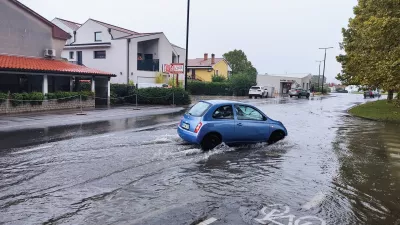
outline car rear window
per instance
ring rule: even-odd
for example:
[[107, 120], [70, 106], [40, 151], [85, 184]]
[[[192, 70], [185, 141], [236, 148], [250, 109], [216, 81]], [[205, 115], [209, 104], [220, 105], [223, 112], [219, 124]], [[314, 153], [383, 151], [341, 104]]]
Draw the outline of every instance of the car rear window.
[[192, 116], [198, 117], [203, 115], [208, 109], [211, 105], [211, 104], [204, 102], [200, 102], [196, 104], [186, 113]]
[[260, 89], [260, 87], [251, 87], [252, 90], [256, 90]]

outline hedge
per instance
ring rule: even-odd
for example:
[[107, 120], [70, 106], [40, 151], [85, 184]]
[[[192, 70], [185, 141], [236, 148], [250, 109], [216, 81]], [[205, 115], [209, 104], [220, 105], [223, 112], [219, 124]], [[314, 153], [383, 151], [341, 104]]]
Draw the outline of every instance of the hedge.
[[25, 93], [13, 93], [11, 96], [12, 101], [11, 102], [13, 106], [21, 105], [22, 104], [26, 102], [28, 102], [32, 105], [41, 105], [44, 99], [44, 95], [40, 92], [32, 92], [28, 93], [24, 92]]
[[174, 103], [177, 105], [187, 105], [191, 103], [189, 95], [186, 91], [181, 88], [165, 88], [155, 87], [136, 89], [132, 86], [123, 84], [113, 84], [111, 90], [111, 104], [115, 105], [122, 104], [136, 104], [136, 93], [138, 96], [138, 103], [141, 104], [166, 105], [170, 105]]
[[57, 92], [45, 94], [48, 100], [57, 99], [58, 102], [65, 102], [77, 99], [79, 99], [81, 95], [81, 99], [85, 101], [90, 97], [94, 97], [94, 93], [89, 91], [83, 91], [79, 92]]
[[187, 85], [187, 89], [190, 94], [195, 95], [219, 95], [232, 96], [233, 94], [230, 83], [226, 82], [209, 82], [193, 81], [189, 81]]
[[8, 98], [8, 94], [0, 92], [0, 103], [2, 103]]

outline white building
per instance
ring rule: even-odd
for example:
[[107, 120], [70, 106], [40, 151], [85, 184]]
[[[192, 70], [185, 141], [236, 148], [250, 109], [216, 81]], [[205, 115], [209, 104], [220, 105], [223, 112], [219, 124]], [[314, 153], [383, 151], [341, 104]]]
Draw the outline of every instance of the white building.
[[282, 94], [288, 94], [288, 91], [292, 88], [301, 87], [304, 89], [309, 90], [311, 87], [311, 81], [312, 75], [310, 74], [292, 74], [278, 75], [266, 74], [264, 75], [257, 75], [257, 85], [259, 86], [263, 86], [274, 87], [275, 91], [275, 93]]
[[[52, 22], [73, 36], [67, 42], [62, 53], [62, 57], [67, 59], [68, 61], [109, 72], [118, 76], [111, 79], [111, 83], [128, 83], [132, 80], [135, 84], [140, 83], [155, 83], [155, 78], [157, 73], [162, 71], [163, 65], [174, 63], [185, 63], [185, 49], [171, 44], [163, 32], [149, 33], [140, 33], [92, 19], [88, 19], [84, 24], [77, 23], [57, 18], [55, 18]], [[182, 74], [178, 79], [185, 80]], [[166, 83], [168, 75], [165, 74], [166, 78]]]

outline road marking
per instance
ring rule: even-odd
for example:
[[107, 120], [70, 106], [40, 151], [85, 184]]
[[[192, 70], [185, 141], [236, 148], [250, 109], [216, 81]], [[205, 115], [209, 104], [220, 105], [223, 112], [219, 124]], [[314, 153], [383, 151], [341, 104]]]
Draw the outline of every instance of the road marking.
[[326, 195], [322, 192], [318, 192], [311, 200], [303, 205], [302, 208], [308, 210], [317, 206], [325, 199]]
[[47, 146], [43, 146], [29, 149], [24, 150], [11, 153], [11, 154], [15, 155], [13, 154], [21, 154], [35, 151], [43, 149], [45, 149], [53, 147], [55, 145], [51, 145]]
[[217, 219], [212, 217], [196, 225], [208, 225], [216, 221], [217, 221]]

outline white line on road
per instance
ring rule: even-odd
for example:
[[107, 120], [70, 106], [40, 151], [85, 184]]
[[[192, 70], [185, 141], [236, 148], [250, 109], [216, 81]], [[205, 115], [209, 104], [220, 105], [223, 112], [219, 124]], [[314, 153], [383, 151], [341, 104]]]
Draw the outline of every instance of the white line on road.
[[212, 217], [196, 225], [208, 225], [216, 221], [217, 221], [217, 219]]
[[28, 149], [24, 150], [11, 153], [12, 154], [21, 154], [35, 151], [43, 149], [45, 149], [53, 147], [55, 145], [47, 145], [49, 146], [44, 146]]

